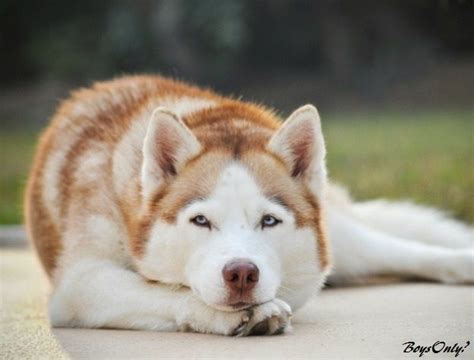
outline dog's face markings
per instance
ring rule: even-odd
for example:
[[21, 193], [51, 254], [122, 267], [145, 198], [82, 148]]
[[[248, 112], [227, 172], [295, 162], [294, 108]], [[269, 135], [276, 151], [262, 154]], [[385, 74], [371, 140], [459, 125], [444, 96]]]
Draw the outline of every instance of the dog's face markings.
[[285, 274], [297, 273], [299, 268], [305, 268], [305, 276], [309, 276], [308, 270], [315, 271], [317, 267], [314, 232], [306, 228], [299, 229], [293, 212], [280, 203], [265, 196], [252, 175], [242, 164], [230, 162], [216, 182], [215, 189], [206, 198], [194, 200], [179, 211], [174, 224], [157, 219], [152, 228], [147, 250], [141, 264], [142, 273], [149, 278], [173, 284], [180, 283], [190, 287], [208, 304], [217, 307], [225, 307], [229, 305], [230, 292], [222, 273], [225, 265], [237, 260], [253, 264], [259, 269], [259, 279], [251, 293], [245, 294], [239, 300], [230, 302], [261, 303], [273, 299], [284, 279]]
[[[229, 290], [221, 273], [227, 264], [237, 260], [255, 265], [259, 271], [259, 279], [251, 295], [240, 299], [243, 302], [263, 302], [273, 298], [281, 281], [281, 265], [276, 245], [271, 242], [278, 242], [285, 225], [289, 225], [294, 222], [291, 215], [287, 210], [265, 198], [252, 177], [244, 167], [236, 163], [231, 163], [224, 170], [217, 182], [215, 189], [205, 200], [197, 201], [181, 211], [179, 217], [185, 221], [193, 218], [198, 214], [204, 215], [212, 225], [210, 229], [202, 227], [190, 230], [200, 232], [196, 243], [185, 269], [185, 280], [209, 304], [226, 306]], [[281, 227], [262, 227], [262, 219], [268, 214], [272, 214], [283, 222]]]
[[[259, 150], [245, 152], [235, 159], [232, 152], [220, 151], [202, 154], [184, 167], [180, 164], [171, 164], [178, 174], [167, 186], [165, 194], [159, 196], [153, 210], [143, 254], [137, 260], [139, 270], [145, 277], [171, 284], [182, 284], [190, 287], [208, 304], [217, 308], [230, 309], [268, 301], [277, 296], [295, 305], [305, 300], [308, 292], [317, 287], [322, 278], [320, 260], [318, 256], [318, 233], [315, 229], [314, 210], [307, 198], [307, 187], [302, 185], [301, 173], [314, 164], [307, 160], [291, 159], [297, 168], [297, 172], [275, 155], [279, 146], [287, 146], [283, 139], [277, 138], [271, 145], [276, 149], [273, 153]], [[188, 132], [181, 132], [184, 139], [172, 138], [175, 145], [181, 140], [188, 141], [192, 144], [180, 152], [181, 157], [199, 148]], [[285, 147], [287, 157], [293, 157], [298, 153]], [[153, 193], [154, 189], [148, 186], [144, 195]], [[161, 146], [167, 146], [165, 138], [157, 142]], [[291, 141], [295, 141], [295, 133], [290, 131]], [[144, 184], [153, 184], [150, 180], [144, 178]], [[173, 136], [180, 137], [180, 127]], [[314, 288], [307, 285], [314, 282]], [[148, 152], [153, 155], [153, 147]], [[308, 149], [310, 144], [304, 144]]]

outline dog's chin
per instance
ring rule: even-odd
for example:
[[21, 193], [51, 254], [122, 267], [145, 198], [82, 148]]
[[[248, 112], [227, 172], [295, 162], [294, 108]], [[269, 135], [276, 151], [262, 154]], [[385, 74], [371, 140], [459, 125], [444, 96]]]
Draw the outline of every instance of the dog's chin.
[[210, 306], [216, 309], [221, 311], [232, 312], [239, 311], [251, 308], [270, 301], [274, 298], [270, 298], [260, 301], [255, 300], [243, 301], [237, 301], [229, 303], [208, 304]]
[[222, 311], [231, 312], [240, 311], [261, 304], [257, 302], [237, 302], [239, 303], [227, 304], [210, 304], [210, 306], [218, 310]]

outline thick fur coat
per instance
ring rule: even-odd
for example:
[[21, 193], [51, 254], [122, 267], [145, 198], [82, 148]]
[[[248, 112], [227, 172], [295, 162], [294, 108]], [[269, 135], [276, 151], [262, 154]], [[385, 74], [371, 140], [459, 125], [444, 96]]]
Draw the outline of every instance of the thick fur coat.
[[50, 321], [55, 326], [105, 327], [173, 331], [194, 331], [229, 335], [276, 334], [289, 329], [291, 313], [300, 307], [328, 281], [334, 283], [359, 282], [374, 275], [424, 278], [449, 283], [472, 283], [474, 279], [474, 257], [472, 229], [446, 217], [439, 211], [410, 204], [379, 201], [353, 204], [345, 190], [327, 182], [324, 141], [318, 111], [311, 105], [302, 106], [284, 121], [264, 107], [223, 97], [217, 94], [162, 77], [134, 76], [96, 84], [92, 88], [79, 90], [61, 105], [40, 141], [27, 189], [25, 215], [30, 237], [53, 284], [49, 307]]

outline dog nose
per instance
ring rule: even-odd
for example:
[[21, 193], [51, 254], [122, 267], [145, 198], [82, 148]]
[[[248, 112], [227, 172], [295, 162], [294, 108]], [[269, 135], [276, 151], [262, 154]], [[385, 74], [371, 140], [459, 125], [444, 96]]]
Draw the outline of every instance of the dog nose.
[[246, 296], [254, 288], [257, 283], [259, 279], [259, 270], [257, 266], [251, 262], [243, 261], [234, 261], [226, 264], [223, 269], [222, 272], [224, 280], [232, 295], [239, 295], [239, 297]]

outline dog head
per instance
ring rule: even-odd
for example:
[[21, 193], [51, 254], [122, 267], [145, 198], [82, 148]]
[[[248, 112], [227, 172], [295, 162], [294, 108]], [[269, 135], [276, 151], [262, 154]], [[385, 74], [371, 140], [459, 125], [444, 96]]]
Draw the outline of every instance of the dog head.
[[154, 111], [144, 143], [141, 182], [144, 208], [136, 236], [140, 245], [134, 253], [138, 271], [147, 278], [169, 284], [186, 285], [208, 305], [225, 310], [234, 310], [265, 302], [277, 297], [287, 301], [293, 308], [298, 307], [323, 283], [328, 269], [328, 254], [321, 214], [321, 202], [326, 180], [325, 149], [318, 112], [314, 107], [308, 105], [297, 110], [276, 130], [242, 119], [219, 126], [211, 122], [189, 127], [174, 114], [161, 108]]

